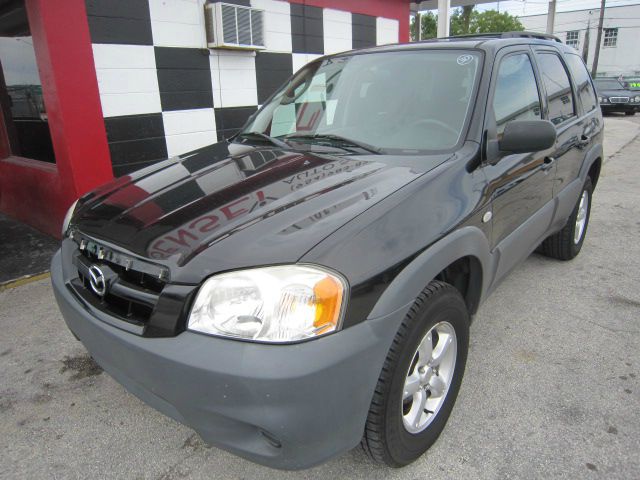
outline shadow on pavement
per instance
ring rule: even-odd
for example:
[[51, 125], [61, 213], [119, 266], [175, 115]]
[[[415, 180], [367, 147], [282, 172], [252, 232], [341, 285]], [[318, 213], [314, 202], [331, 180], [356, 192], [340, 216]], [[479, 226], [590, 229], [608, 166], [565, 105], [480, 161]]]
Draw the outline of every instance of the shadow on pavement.
[[2, 253], [0, 257], [0, 284], [2, 284], [21, 277], [34, 275], [48, 271], [51, 258], [59, 246], [59, 241], [7, 216], [0, 214], [0, 246]]

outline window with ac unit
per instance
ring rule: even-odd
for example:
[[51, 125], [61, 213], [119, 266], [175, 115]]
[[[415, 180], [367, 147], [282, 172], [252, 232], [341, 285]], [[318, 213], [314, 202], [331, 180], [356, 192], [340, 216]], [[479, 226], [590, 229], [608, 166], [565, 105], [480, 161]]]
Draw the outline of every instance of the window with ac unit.
[[604, 34], [603, 47], [617, 47], [618, 28], [604, 28]]
[[577, 31], [568, 31], [566, 34], [566, 44], [576, 49], [576, 51], [579, 47], [579, 31], [575, 30]]
[[264, 41], [264, 10], [224, 3], [205, 4], [205, 20], [208, 48], [224, 48], [257, 50], [265, 48]]

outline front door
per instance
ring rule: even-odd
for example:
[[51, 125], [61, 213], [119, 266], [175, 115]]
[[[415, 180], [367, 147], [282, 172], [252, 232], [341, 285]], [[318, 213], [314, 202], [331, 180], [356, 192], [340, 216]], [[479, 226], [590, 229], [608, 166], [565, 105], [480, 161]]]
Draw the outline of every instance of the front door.
[[[498, 159], [492, 159], [483, 167], [489, 183], [489, 188], [492, 198], [492, 217], [493, 225], [492, 248], [499, 251], [500, 262], [495, 277], [497, 281], [523, 258], [530, 254], [549, 227], [553, 213], [553, 186], [556, 166], [551, 156], [553, 149], [523, 154], [507, 154]], [[533, 52], [526, 46], [504, 49], [498, 57], [494, 69], [485, 125], [487, 141], [499, 139], [509, 121], [543, 119], [543, 105], [532, 59]]]

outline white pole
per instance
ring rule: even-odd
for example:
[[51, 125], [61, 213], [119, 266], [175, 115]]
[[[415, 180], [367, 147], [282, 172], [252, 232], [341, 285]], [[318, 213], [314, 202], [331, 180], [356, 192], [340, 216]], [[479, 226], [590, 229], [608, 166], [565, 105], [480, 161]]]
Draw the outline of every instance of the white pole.
[[556, 0], [552, 0], [550, 1], [549, 1], [547, 17], [547, 22], [546, 33], [549, 34], [553, 34], [554, 32], [554, 27], [556, 7]]
[[439, 38], [448, 37], [450, 30], [450, 17], [449, 13], [450, 7], [450, 0], [438, 0], [438, 14], [437, 37]]

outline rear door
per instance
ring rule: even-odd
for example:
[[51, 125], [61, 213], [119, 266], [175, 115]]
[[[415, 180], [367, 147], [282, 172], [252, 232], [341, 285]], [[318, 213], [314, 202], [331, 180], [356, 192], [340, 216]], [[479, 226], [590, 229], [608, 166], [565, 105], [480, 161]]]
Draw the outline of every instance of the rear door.
[[576, 100], [579, 104], [579, 112], [580, 120], [578, 124], [580, 127], [580, 142], [578, 147], [582, 154], [578, 156], [578, 162], [569, 166], [565, 170], [564, 166], [558, 165], [558, 177], [557, 187], [562, 190], [563, 184], [560, 182], [565, 178], [569, 179], [577, 177], [585, 156], [591, 146], [602, 142], [602, 117], [600, 112], [596, 93], [589, 73], [581, 57], [577, 54], [569, 53], [565, 53], [564, 57], [568, 70], [571, 75], [574, 86]]
[[556, 147], [552, 157], [556, 165], [555, 183], [553, 190], [554, 197], [577, 177], [584, 154], [582, 150], [589, 133], [587, 123], [583, 117], [580, 106], [575, 97], [573, 87], [564, 61], [557, 49], [546, 47], [535, 47], [536, 59], [546, 102], [546, 118], [555, 125], [557, 133]]

